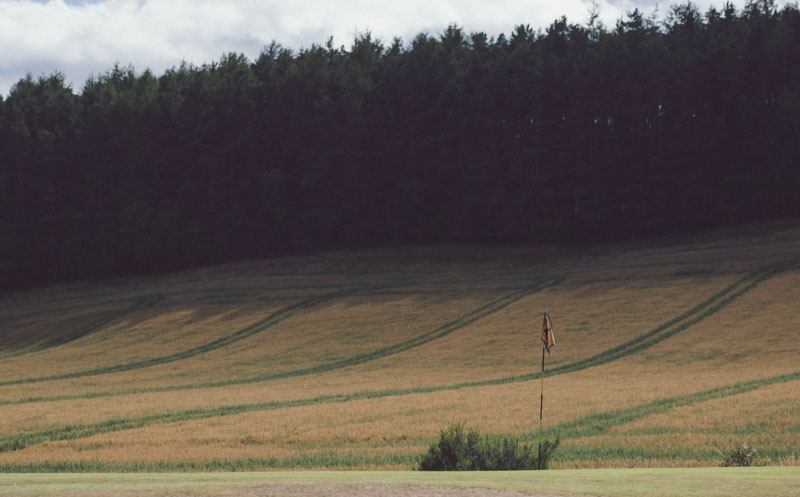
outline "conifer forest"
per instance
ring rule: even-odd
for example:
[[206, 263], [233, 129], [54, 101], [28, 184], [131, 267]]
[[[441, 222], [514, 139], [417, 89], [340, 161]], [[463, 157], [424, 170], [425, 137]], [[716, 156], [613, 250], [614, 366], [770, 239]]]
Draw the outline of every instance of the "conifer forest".
[[772, 0], [757, 0], [736, 9], [731, 3], [702, 12], [691, 3], [673, 5], [654, 15], [635, 10], [611, 27], [599, 23], [596, 13], [576, 23], [563, 17], [540, 29], [523, 24], [496, 36], [453, 25], [406, 40], [379, 40], [367, 32], [356, 35], [348, 47], [326, 42], [296, 50], [272, 42], [253, 60], [234, 52], [201, 66], [184, 63], [160, 74], [119, 64], [73, 88], [60, 72], [23, 77], [0, 100], [0, 291], [82, 279], [124, 277], [234, 261], [343, 249], [432, 244], [502, 244], [612, 241], [674, 234], [796, 216], [800, 211], [800, 11], [796, 5], [777, 8]]

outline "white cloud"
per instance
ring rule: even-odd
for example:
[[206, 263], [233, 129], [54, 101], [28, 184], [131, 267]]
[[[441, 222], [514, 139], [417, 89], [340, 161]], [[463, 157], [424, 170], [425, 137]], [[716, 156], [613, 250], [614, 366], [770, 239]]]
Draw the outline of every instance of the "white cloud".
[[388, 44], [396, 35], [408, 42], [421, 30], [437, 35], [453, 22], [470, 31], [485, 31], [491, 35], [510, 32], [515, 25], [523, 23], [542, 28], [562, 14], [577, 22], [586, 18], [586, 2], [582, 0], [543, 1], [517, 0], [490, 2], [483, 0], [452, 0], [446, 1], [412, 0], [386, 2], [375, 0], [351, 0], [347, 2], [324, 0], [221, 1], [217, 0], [109, 0], [93, 3], [68, 4], [61, 0], [50, 0], [43, 3], [29, 0], [0, 0], [0, 94], [7, 95], [10, 86], [29, 72], [36, 76], [61, 70], [76, 90], [80, 90], [88, 75], [106, 72], [116, 61], [123, 65], [131, 64], [139, 71], [148, 68], [158, 73], [185, 60], [197, 64], [217, 60], [223, 52], [242, 52], [253, 60], [264, 46], [275, 40], [285, 46], [297, 49], [324, 42], [332, 35], [336, 45], [349, 45], [354, 33], [369, 30]]
[[[31, 0], [0, 0], [0, 94], [7, 95], [10, 86], [29, 72], [36, 76], [60, 70], [78, 92], [89, 75], [103, 73], [117, 62], [123, 65], [131, 64], [139, 71], [149, 68], [158, 74], [184, 60], [198, 65], [216, 60], [225, 52], [242, 52], [252, 60], [273, 40], [293, 49], [324, 43], [332, 35], [336, 45], [349, 45], [354, 33], [368, 30], [388, 44], [396, 35], [408, 42], [421, 31], [437, 36], [452, 22], [469, 31], [484, 31], [493, 36], [510, 32], [517, 24], [528, 24], [535, 28], [544, 28], [559, 16], [566, 15], [571, 22], [583, 22], [587, 19], [589, 0], [376, 0], [110, 0], [89, 2], [54, 0], [35, 2]], [[646, 0], [600, 0], [601, 18], [609, 27], [635, 4], [644, 5], [648, 13], [653, 2]], [[702, 7], [712, 2], [695, 2]]]

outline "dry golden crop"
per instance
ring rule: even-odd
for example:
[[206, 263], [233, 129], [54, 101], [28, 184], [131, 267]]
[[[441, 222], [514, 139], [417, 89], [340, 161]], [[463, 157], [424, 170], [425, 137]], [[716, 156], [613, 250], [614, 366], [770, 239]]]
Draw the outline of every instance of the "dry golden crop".
[[548, 310], [554, 320], [557, 345], [545, 363], [555, 375], [545, 379], [545, 424], [549, 437], [560, 431], [563, 446], [554, 463], [556, 467], [591, 467], [716, 464], [719, 454], [746, 440], [783, 464], [797, 460], [800, 438], [800, 361], [799, 320], [800, 272], [797, 231], [770, 239], [748, 240], [728, 239], [658, 248], [630, 247], [555, 255], [553, 249], [428, 249], [331, 255], [211, 269], [102, 287], [46, 289], [0, 300], [0, 463], [6, 470], [55, 467], [64, 463], [99, 463], [115, 469], [173, 469], [192, 461], [199, 470], [212, 461], [225, 461], [233, 467], [408, 467], [445, 425], [459, 420], [489, 433], [518, 435], [535, 441], [538, 433], [541, 312]]

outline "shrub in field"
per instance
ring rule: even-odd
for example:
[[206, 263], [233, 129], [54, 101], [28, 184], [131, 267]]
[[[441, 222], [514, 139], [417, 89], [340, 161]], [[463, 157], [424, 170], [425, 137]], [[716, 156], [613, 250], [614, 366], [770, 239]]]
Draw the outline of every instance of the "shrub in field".
[[[474, 428], [466, 429], [462, 423], [453, 423], [446, 429], [441, 431], [438, 441], [432, 442], [427, 453], [420, 460], [419, 469], [425, 471], [512, 470], [524, 470], [539, 469], [538, 444], [532, 443], [524, 443], [512, 437], [499, 437], [483, 436]], [[560, 443], [558, 437], [554, 442], [546, 441], [542, 444], [542, 462], [541, 469], [547, 469], [551, 456]]]
[[767, 465], [767, 460], [758, 456], [756, 449], [746, 443], [745, 443], [731, 451], [720, 465], [724, 467], [764, 466]]

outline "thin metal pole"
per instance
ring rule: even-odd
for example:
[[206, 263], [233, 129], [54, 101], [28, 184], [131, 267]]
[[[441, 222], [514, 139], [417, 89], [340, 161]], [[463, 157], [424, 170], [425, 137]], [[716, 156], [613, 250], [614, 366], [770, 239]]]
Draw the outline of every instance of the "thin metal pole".
[[543, 408], [543, 389], [544, 381], [545, 359], [545, 348], [543, 345], [542, 354], [541, 386], [540, 405], [539, 432], [539, 437], [538, 460], [538, 469], [542, 470], [541, 466], [542, 450], [542, 430]]

